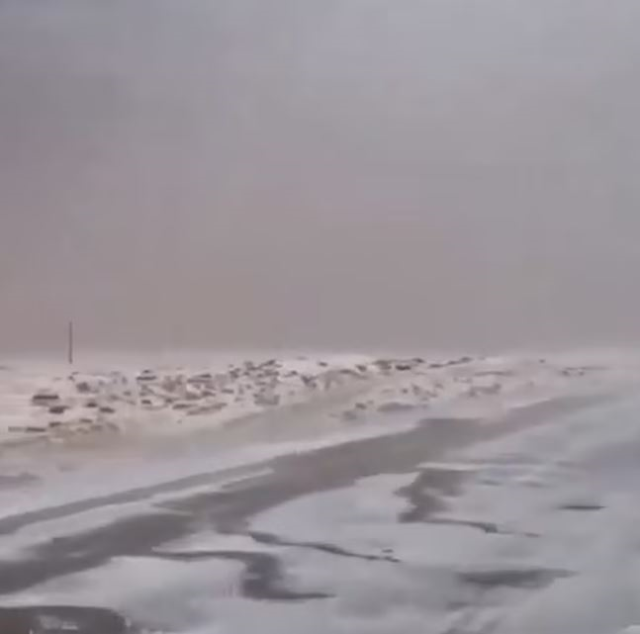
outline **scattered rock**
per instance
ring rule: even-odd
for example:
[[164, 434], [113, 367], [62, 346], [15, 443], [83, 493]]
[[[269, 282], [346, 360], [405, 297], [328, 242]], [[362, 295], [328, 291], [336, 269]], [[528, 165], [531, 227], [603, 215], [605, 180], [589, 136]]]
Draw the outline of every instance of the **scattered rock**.
[[404, 411], [409, 410], [414, 408], [411, 405], [398, 402], [391, 402], [382, 404], [378, 408], [379, 413], [391, 413]]
[[208, 414], [212, 414], [217, 412], [227, 407], [227, 403], [214, 403], [214, 404], [203, 406], [196, 408], [191, 409], [188, 413], [189, 416], [203, 415]]
[[61, 421], [50, 421], [48, 425], [49, 428], [52, 429], [60, 428], [63, 424]]

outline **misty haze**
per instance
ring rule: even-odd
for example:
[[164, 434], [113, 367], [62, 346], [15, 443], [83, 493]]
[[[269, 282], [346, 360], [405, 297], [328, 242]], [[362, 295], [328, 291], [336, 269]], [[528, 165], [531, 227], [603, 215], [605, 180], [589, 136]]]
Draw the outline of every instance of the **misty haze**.
[[0, 0], [0, 634], [640, 634], [640, 355], [639, 238], [640, 1], [636, 0]]
[[245, 0], [173, 1], [1, 0], [0, 21], [0, 350], [15, 352], [59, 348], [69, 317], [77, 322], [79, 345], [92, 348], [311, 347], [362, 349], [375, 347], [485, 349], [539, 345], [604, 344], [637, 341], [640, 336], [635, 280], [640, 262], [637, 164], [640, 42], [636, 36], [640, 5], [629, 1], [562, 0], [469, 2], [461, 0]]

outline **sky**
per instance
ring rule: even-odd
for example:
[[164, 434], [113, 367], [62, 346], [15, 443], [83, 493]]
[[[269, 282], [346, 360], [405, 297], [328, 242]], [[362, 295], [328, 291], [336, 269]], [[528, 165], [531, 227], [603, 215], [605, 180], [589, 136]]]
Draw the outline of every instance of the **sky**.
[[640, 3], [633, 0], [137, 0], [0, 0], [0, 353], [63, 349], [67, 320], [74, 319], [79, 346], [112, 350], [192, 348], [286, 347], [502, 350], [515, 347], [632, 344], [640, 341], [640, 177], [640, 84]]

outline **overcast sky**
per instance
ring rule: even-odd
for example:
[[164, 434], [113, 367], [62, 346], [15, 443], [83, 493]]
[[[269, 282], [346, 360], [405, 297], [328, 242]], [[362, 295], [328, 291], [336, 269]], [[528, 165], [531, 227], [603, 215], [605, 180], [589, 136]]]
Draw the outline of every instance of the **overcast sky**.
[[117, 348], [272, 346], [468, 348], [616, 343], [640, 341], [640, 2], [629, 0], [0, 0], [0, 352], [58, 347], [68, 318], [74, 318], [82, 346]]

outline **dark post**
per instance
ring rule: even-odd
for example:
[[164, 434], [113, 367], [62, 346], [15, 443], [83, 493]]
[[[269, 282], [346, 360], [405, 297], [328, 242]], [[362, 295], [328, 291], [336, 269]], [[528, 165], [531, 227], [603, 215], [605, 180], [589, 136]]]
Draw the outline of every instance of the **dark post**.
[[74, 362], [74, 335], [73, 322], [69, 320], [68, 329], [68, 361], [71, 366]]

